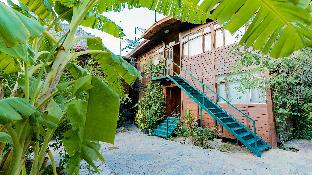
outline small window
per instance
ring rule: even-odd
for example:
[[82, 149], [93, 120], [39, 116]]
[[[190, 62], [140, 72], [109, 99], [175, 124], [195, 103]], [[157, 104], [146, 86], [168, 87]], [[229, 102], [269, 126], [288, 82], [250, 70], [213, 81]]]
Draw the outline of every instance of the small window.
[[250, 103], [250, 94], [248, 90], [243, 92], [239, 91], [238, 89], [240, 85], [240, 82], [238, 81], [234, 81], [236, 82], [228, 82], [228, 88], [227, 86], [228, 94], [228, 98], [231, 103]]
[[218, 29], [216, 30], [215, 41], [215, 48], [218, 48], [224, 46], [224, 39], [223, 30], [222, 29]]
[[205, 46], [204, 51], [208, 51], [212, 50], [212, 42], [211, 33], [209, 33], [205, 35], [204, 38], [204, 42]]
[[258, 89], [251, 89], [251, 97], [250, 102], [253, 103], [266, 103], [266, 99], [265, 94], [263, 91], [264, 90]]
[[189, 56], [192, 56], [197, 55], [203, 53], [203, 41], [202, 36], [198, 36], [200, 37], [197, 37], [189, 41]]
[[183, 57], [188, 57], [189, 55], [189, 51], [188, 53], [189, 50], [188, 43], [184, 43], [186, 44], [183, 44]]

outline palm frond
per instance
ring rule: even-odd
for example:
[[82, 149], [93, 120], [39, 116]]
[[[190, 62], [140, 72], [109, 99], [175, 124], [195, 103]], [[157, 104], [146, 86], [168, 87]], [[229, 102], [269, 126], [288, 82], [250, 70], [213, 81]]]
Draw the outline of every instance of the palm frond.
[[284, 57], [288, 56], [295, 51], [305, 47], [312, 46], [312, 29], [311, 25], [312, 21], [311, 13], [311, 9], [309, 5], [310, 0], [229, 0], [204, 0], [200, 6], [200, 8], [210, 14], [209, 17], [216, 20], [221, 23], [224, 24], [226, 29], [233, 33], [243, 26], [244, 24], [249, 23], [248, 29], [240, 42], [240, 44], [253, 47], [273, 57]]

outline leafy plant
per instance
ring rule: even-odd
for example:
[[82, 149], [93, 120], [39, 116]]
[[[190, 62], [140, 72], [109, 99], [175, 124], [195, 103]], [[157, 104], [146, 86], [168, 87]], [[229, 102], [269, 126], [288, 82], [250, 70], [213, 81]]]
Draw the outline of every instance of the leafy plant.
[[175, 130], [175, 134], [180, 137], [190, 137], [192, 133], [191, 130], [191, 129], [186, 126], [185, 126], [184, 122], [180, 121], [177, 126], [177, 129]]
[[[241, 58], [236, 65], [232, 69], [234, 74], [239, 73], [241, 82], [239, 90], [244, 91], [255, 88], [260, 88], [265, 91], [271, 89], [272, 93], [273, 107], [275, 120], [278, 134], [280, 135], [280, 141], [284, 142], [293, 138], [302, 138], [311, 139], [312, 132], [311, 105], [312, 96], [311, 89], [312, 85], [311, 62], [312, 52], [311, 48], [306, 48], [295, 54], [291, 57], [282, 59], [271, 59], [268, 57], [261, 57], [260, 54], [249, 50], [240, 50]], [[270, 72], [270, 74], [267, 78], [254, 75], [260, 72]], [[242, 75], [240, 71], [245, 69], [246, 70]]]
[[204, 148], [208, 148], [209, 147], [208, 142], [208, 140], [212, 140], [217, 137], [216, 130], [216, 128], [207, 128], [197, 127], [193, 130], [192, 139], [193, 143], [195, 146], [199, 146]]
[[160, 71], [165, 69], [165, 66], [163, 62], [161, 60], [158, 64], [150, 63], [149, 64], [148, 68], [148, 72], [152, 78], [155, 78], [159, 76], [159, 73]]
[[191, 114], [189, 110], [185, 113], [184, 119], [183, 120], [179, 122], [177, 129], [175, 132], [178, 136], [185, 137], [191, 137], [192, 141], [194, 145], [199, 146], [204, 148], [208, 148], [209, 147], [208, 142], [208, 140], [212, 140], [217, 137], [217, 132], [216, 128], [208, 128], [198, 127], [197, 123], [194, 121], [194, 117], [193, 114]]
[[311, 21], [312, 23], [310, 0], [304, 0], [300, 1], [296, 0], [286, 0], [282, 1], [276, 0], [222, 0], [224, 1], [216, 0], [205, 0], [201, 3], [200, 8], [208, 13], [212, 13], [208, 17], [217, 20], [225, 25], [224, 27], [231, 32], [235, 32], [245, 24], [249, 23], [247, 30], [240, 42], [240, 44], [260, 50], [264, 53], [269, 53], [271, 57], [283, 57], [288, 56], [295, 51], [305, 47], [311, 46], [312, 40], [312, 36]]
[[[1, 70], [5, 77], [14, 72], [18, 72], [18, 77], [13, 84], [7, 77], [5, 83], [12, 88], [11, 94], [16, 97], [6, 98], [10, 94], [5, 92], [5, 99], [0, 100], [0, 121], [4, 129], [6, 140], [2, 139], [1, 142], [13, 143], [1, 160], [2, 170], [7, 174], [13, 175], [22, 173], [37, 174], [44, 168], [46, 157], [52, 160], [53, 173], [55, 174], [55, 166], [53, 157], [48, 146], [55, 132], [64, 121], [69, 121], [70, 126], [62, 136], [62, 142], [69, 157], [66, 166], [68, 174], [78, 174], [80, 161], [84, 160], [97, 171], [94, 161], [98, 159], [105, 160], [99, 152], [99, 142], [108, 142], [113, 143], [115, 135], [121, 95], [118, 88], [109, 78], [116, 80], [124, 79], [127, 83], [132, 84], [139, 75], [135, 68], [121, 58], [113, 54], [102, 46], [102, 41], [98, 38], [87, 38], [88, 50], [76, 52], [73, 47], [81, 38], [74, 36], [79, 24], [89, 25], [85, 18], [97, 1], [87, 1], [77, 4], [73, 2], [64, 4], [60, 3], [50, 4], [50, 11], [44, 11], [47, 2], [35, 2], [42, 8], [39, 12], [30, 2], [23, 1], [26, 6], [10, 3], [14, 10], [0, 2], [1, 18], [0, 31]], [[70, 29], [65, 35], [58, 36], [49, 30], [52, 26], [56, 27], [60, 25], [56, 15], [63, 17], [58, 7], [73, 9], [71, 16]], [[78, 65], [75, 59], [84, 55], [94, 55], [89, 59], [94, 59], [101, 67], [106, 77], [97, 78], [98, 74], [90, 73]], [[109, 28], [105, 31], [113, 35], [121, 32], [121, 28], [109, 21]], [[24, 162], [25, 155], [33, 154], [30, 170], [26, 170]], [[33, 10], [37, 17], [45, 16], [40, 24], [29, 10]], [[71, 74], [70, 78], [63, 78], [64, 72]], [[49, 25], [46, 30], [41, 24]], [[22, 11], [26, 16], [16, 10]], [[50, 13], [44, 15], [40, 13]]]
[[135, 121], [139, 128], [142, 129], [154, 129], [154, 128], [158, 123], [164, 119], [165, 113], [165, 98], [161, 87], [158, 83], [149, 82], [146, 88], [143, 93], [143, 97], [139, 100], [138, 107], [138, 111], [136, 115]]

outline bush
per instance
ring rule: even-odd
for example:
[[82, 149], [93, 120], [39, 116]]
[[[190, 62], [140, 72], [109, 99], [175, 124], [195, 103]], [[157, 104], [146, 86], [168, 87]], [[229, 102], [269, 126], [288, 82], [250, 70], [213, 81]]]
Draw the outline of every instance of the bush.
[[183, 122], [179, 122], [177, 128], [175, 132], [176, 135], [182, 137], [190, 137], [191, 135], [191, 129], [186, 126], [185, 126]]
[[193, 131], [197, 126], [196, 122], [195, 124], [193, 113], [192, 115], [189, 110], [188, 110], [185, 115], [184, 120], [179, 122], [175, 133], [178, 135], [176, 136], [187, 137], [191, 136]]
[[147, 87], [144, 91], [144, 96], [139, 100], [138, 109], [135, 120], [136, 123], [140, 129], [153, 129], [160, 121], [164, 120], [165, 112], [165, 99], [161, 86], [158, 84], [150, 82], [147, 86]]
[[204, 148], [208, 148], [208, 140], [212, 140], [217, 137], [216, 130], [215, 128], [208, 128], [196, 127], [192, 133], [192, 139], [193, 143], [195, 146], [199, 146]]
[[191, 137], [192, 141], [195, 146], [199, 146], [204, 148], [208, 148], [209, 147], [208, 142], [208, 140], [212, 140], [217, 137], [217, 132], [216, 128], [212, 127], [213, 128], [206, 128], [198, 127], [197, 123], [194, 121], [194, 117], [188, 110], [185, 115], [184, 121], [180, 121], [178, 124], [178, 126], [176, 132], [177, 136], [186, 137]]
[[[280, 59], [272, 59], [267, 57], [263, 57], [259, 54], [248, 51], [248, 49], [236, 51], [242, 57], [233, 68], [232, 73], [234, 74], [241, 75], [240, 78], [241, 86], [237, 89], [241, 91], [255, 88], [270, 89], [272, 93], [273, 109], [277, 132], [281, 143], [293, 139], [312, 139], [312, 91], [312, 48], [305, 48], [295, 54], [291, 57]], [[270, 72], [269, 79], [254, 76], [259, 72]], [[241, 70], [248, 66], [252, 68], [242, 74]]]

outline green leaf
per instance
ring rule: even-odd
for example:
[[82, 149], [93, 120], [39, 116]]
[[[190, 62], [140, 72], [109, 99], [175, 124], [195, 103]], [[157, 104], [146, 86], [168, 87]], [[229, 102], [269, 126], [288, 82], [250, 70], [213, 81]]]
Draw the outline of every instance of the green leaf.
[[281, 1], [277, 0], [227, 0], [219, 1], [205, 0], [201, 5], [202, 9], [206, 9], [208, 14], [213, 10], [212, 14], [210, 17], [224, 24], [226, 29], [233, 33], [242, 27], [245, 23], [250, 23], [247, 31], [240, 42], [240, 44], [253, 47], [256, 49], [260, 50], [264, 53], [269, 53], [271, 57], [283, 57], [288, 56], [295, 51], [305, 47], [308, 47], [312, 45], [312, 33], [311, 22], [312, 24], [311, 9], [307, 5], [309, 1], [303, 0], [285, 0]]
[[85, 76], [80, 78], [75, 81], [73, 88], [73, 94], [75, 94], [79, 91], [88, 90], [92, 88], [91, 82], [92, 78], [92, 76], [88, 75]]
[[82, 142], [80, 139], [76, 130], [70, 130], [66, 132], [65, 131], [64, 137], [62, 141], [63, 141], [64, 147], [66, 151], [69, 155], [69, 156], [73, 156], [79, 151], [80, 151], [81, 146], [81, 142]]
[[54, 9], [57, 14], [61, 17], [61, 19], [65, 20], [69, 22], [71, 21], [73, 14], [73, 9], [72, 7], [68, 7], [57, 1], [56, 3], [55, 1]]
[[141, 1], [125, 0], [111, 1], [103, 0], [99, 0], [95, 6], [95, 11], [100, 14], [104, 12], [113, 11], [120, 11], [126, 7], [130, 8], [143, 7], [147, 8], [151, 10], [159, 12], [167, 16], [171, 16], [182, 21], [188, 21], [194, 23], [200, 24], [201, 23], [205, 23], [208, 16], [205, 10], [204, 10], [198, 6], [198, 1], [186, 0], [139, 0]]
[[4, 53], [1, 53], [0, 51], [0, 71], [3, 71], [4, 74], [8, 74], [18, 72], [20, 70], [19, 65], [15, 60], [14, 58]]
[[87, 102], [82, 100], [72, 100], [68, 105], [67, 112], [67, 116], [70, 121], [71, 124], [73, 129], [76, 129], [83, 128], [85, 125], [87, 110]]
[[53, 15], [52, 6], [49, 1], [50, 0], [20, 0], [20, 4], [21, 3], [29, 8], [28, 9], [35, 13], [41, 20], [45, 20], [51, 16]]
[[[113, 76], [117, 74], [120, 78], [124, 79], [128, 84], [130, 84], [134, 83], [136, 79], [141, 77], [139, 71], [129, 63], [122, 58], [118, 56], [117, 56], [109, 51], [103, 46], [101, 38], [97, 37], [95, 38], [88, 38], [87, 42], [89, 49], [96, 50], [101, 50], [108, 51], [106, 52], [108, 53], [95, 56], [96, 61], [98, 62], [106, 75], [113, 75]], [[112, 78], [116, 79], [115, 77]]]
[[11, 56], [18, 58], [24, 59], [24, 61], [30, 61], [26, 59], [27, 50], [26, 43], [30, 37], [36, 37], [42, 34], [44, 28], [36, 20], [29, 18], [18, 12], [8, 7], [1, 2], [0, 3], [0, 15], [1, 13], [0, 20], [0, 51], [1, 51]]
[[85, 127], [85, 139], [93, 141], [101, 141], [110, 143], [114, 142], [117, 124], [117, 119], [119, 111], [120, 102], [119, 97], [108, 85], [97, 78], [92, 78], [92, 84], [93, 88], [89, 90], [88, 108]]
[[99, 173], [99, 171], [95, 164], [94, 163], [95, 160], [96, 162], [97, 158], [97, 154], [96, 150], [95, 150], [87, 145], [82, 145], [82, 158], [90, 165], [91, 165], [96, 172]]
[[4, 132], [0, 132], [0, 142], [5, 143], [12, 143], [12, 139], [10, 135]]
[[110, 20], [106, 17], [102, 15], [93, 13], [89, 13], [81, 24], [83, 26], [88, 27], [102, 31], [111, 35], [118, 38], [125, 36], [121, 27], [120, 27], [114, 22]]
[[67, 65], [67, 70], [70, 72], [74, 79], [79, 79], [81, 77], [88, 75], [87, 71], [81, 67], [77, 65], [70, 63], [68, 64]]
[[26, 118], [33, 114], [37, 112], [35, 108], [29, 103], [24, 100], [25, 99], [17, 98], [9, 98], [1, 100], [0, 101], [0, 123], [2, 124], [6, 124], [13, 121], [21, 120], [24, 118]]
[[66, 162], [66, 170], [69, 175], [79, 175], [79, 168], [81, 167], [79, 167], [81, 159], [80, 155], [78, 154], [75, 155], [69, 158]]

